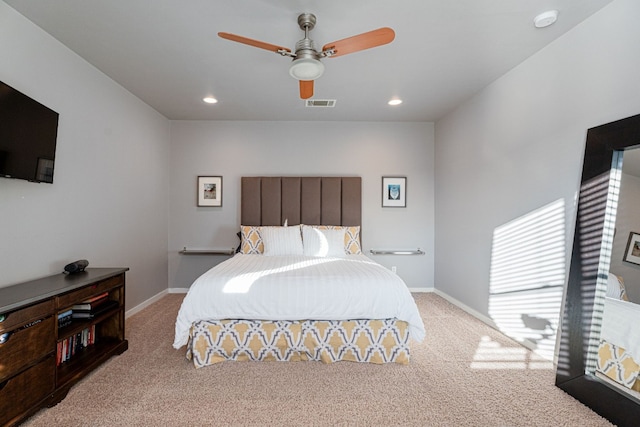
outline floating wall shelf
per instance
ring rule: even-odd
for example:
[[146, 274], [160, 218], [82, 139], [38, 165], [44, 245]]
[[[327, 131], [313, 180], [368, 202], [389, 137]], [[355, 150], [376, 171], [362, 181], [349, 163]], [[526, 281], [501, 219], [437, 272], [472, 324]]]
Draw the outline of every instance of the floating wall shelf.
[[183, 255], [232, 255], [235, 253], [235, 249], [231, 248], [232, 249], [188, 249], [185, 246], [179, 253]]
[[405, 250], [389, 250], [375, 249], [371, 249], [370, 252], [373, 255], [423, 255], [426, 253], [419, 248], [414, 250], [413, 249]]

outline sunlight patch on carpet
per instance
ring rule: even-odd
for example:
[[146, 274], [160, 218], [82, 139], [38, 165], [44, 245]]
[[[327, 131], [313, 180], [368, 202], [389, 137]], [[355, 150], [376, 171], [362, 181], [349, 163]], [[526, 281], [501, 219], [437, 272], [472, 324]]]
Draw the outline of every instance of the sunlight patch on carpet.
[[470, 366], [471, 369], [496, 370], [530, 370], [553, 369], [553, 363], [521, 346], [505, 346], [498, 342], [487, 336], [483, 336], [480, 341], [474, 355], [473, 361]]

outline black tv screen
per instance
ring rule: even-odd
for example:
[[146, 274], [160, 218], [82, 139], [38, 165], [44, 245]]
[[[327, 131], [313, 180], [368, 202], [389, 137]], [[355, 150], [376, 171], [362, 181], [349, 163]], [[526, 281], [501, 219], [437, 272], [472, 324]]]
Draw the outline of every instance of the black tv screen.
[[0, 177], [22, 179], [37, 182], [53, 183], [53, 176], [59, 114], [4, 83], [0, 81]]

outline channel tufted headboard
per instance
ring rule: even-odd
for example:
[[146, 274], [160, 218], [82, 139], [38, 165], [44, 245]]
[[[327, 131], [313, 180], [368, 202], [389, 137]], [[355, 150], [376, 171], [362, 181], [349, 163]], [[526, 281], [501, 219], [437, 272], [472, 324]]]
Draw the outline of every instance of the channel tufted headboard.
[[305, 224], [310, 225], [330, 225], [361, 226], [361, 177], [242, 177], [241, 186], [241, 225], [258, 225], [272, 226], [283, 225], [286, 219], [289, 225]]

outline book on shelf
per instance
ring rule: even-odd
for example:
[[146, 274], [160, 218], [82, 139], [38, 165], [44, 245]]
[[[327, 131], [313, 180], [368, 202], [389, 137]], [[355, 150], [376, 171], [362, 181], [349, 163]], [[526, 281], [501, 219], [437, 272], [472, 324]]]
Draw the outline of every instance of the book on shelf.
[[73, 309], [72, 318], [77, 319], [90, 319], [100, 314], [110, 310], [118, 306], [120, 302], [113, 300], [106, 300], [100, 304], [90, 309]]
[[57, 317], [58, 319], [58, 328], [61, 328], [66, 326], [70, 324], [72, 320], [72, 310], [70, 309], [63, 312], [59, 313]]
[[86, 328], [75, 334], [62, 340], [57, 342], [56, 363], [58, 366], [71, 358], [77, 353], [95, 343], [95, 334], [96, 326], [92, 325], [91, 327]]
[[107, 301], [108, 301], [109, 292], [104, 292], [104, 293], [97, 295], [78, 304], [73, 305], [72, 308], [74, 310], [90, 310], [94, 308]]

